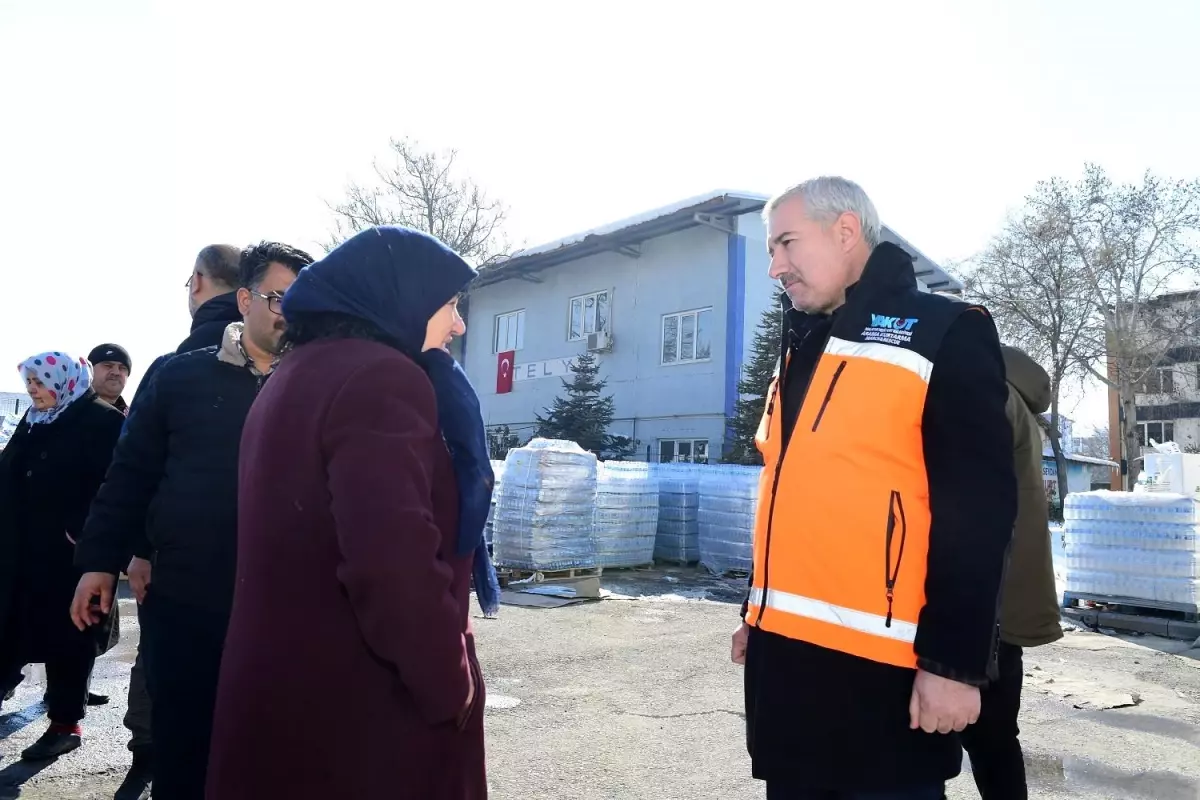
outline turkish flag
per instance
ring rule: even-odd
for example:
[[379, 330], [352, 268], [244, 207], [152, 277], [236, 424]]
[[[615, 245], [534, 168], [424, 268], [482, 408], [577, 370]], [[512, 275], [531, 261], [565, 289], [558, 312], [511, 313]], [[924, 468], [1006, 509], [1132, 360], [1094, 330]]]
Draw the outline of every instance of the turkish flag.
[[498, 354], [497, 368], [496, 389], [496, 394], [504, 394], [509, 393], [513, 390], [515, 351], [508, 351]]

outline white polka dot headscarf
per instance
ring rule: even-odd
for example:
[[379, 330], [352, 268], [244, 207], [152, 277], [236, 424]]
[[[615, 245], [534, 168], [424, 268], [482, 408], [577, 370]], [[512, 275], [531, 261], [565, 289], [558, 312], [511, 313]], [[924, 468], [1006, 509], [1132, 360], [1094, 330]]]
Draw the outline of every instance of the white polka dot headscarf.
[[55, 405], [48, 410], [29, 409], [27, 419], [29, 424], [44, 424], [52, 422], [75, 400], [83, 396], [93, 384], [92, 365], [83, 358], [74, 358], [60, 351], [52, 351], [33, 356], [20, 363], [18, 367], [23, 383], [31, 373], [50, 391], [55, 400]]

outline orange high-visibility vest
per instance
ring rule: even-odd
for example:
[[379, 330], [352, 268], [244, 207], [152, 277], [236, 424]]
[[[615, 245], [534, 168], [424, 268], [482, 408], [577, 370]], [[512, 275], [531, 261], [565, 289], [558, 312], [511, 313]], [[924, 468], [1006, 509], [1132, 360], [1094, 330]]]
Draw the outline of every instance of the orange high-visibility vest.
[[784, 636], [883, 663], [915, 669], [917, 662], [914, 645], [924, 594], [931, 516], [922, 437], [922, 417], [936, 352], [949, 325], [967, 306], [948, 298], [919, 292], [911, 279], [872, 287], [870, 263], [862, 281], [836, 316], [830, 336], [812, 374], [786, 448], [782, 454], [782, 383], [786, 377], [787, 357], [782, 360], [781, 377], [773, 381], [755, 442], [764, 458], [755, 526], [753, 577], [745, 622]]

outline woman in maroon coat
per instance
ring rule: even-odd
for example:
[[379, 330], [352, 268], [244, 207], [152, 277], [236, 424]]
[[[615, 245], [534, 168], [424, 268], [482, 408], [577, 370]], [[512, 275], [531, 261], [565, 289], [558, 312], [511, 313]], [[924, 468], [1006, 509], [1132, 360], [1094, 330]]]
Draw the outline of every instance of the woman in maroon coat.
[[[290, 349], [256, 401], [245, 424], [240, 453], [238, 571], [233, 610], [222, 665], [207, 784], [208, 800], [256, 800], [260, 798], [376, 800], [474, 800], [486, 797], [483, 731], [484, 688], [468, 615], [470, 577], [482, 530], [474, 531], [479, 499], [491, 497], [485, 468], [463, 469], [455, 444], [462, 430], [484, 437], [476, 398], [444, 347], [465, 329], [457, 310], [457, 295], [476, 274], [464, 261], [434, 238], [405, 228], [385, 227], [361, 232], [303, 271], [282, 301]], [[467, 408], [462, 420], [438, 413]], [[474, 403], [459, 404], [464, 385]]]

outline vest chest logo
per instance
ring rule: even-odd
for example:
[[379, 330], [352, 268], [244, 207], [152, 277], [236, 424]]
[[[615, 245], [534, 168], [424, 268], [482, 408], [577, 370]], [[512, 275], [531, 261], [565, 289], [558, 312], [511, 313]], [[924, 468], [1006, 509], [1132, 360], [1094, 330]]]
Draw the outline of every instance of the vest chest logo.
[[911, 343], [913, 331], [919, 321], [917, 318], [902, 318], [875, 314], [871, 314], [870, 325], [863, 330], [861, 336], [864, 341], [875, 342], [892, 345], [905, 345]]

